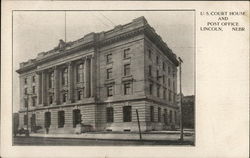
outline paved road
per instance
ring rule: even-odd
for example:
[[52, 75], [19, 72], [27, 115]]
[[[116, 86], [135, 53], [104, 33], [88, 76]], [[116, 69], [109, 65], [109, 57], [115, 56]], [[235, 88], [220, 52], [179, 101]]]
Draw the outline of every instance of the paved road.
[[135, 140], [97, 140], [93, 139], [65, 138], [55, 138], [35, 137], [28, 137], [18, 136], [20, 137], [15, 137], [14, 140], [13, 145], [17, 145], [34, 146], [47, 146], [45, 145], [52, 146], [118, 146], [123, 146], [152, 145], [193, 145], [193, 142], [187, 141], [185, 141], [182, 143], [178, 141], [164, 141], [166, 140], [157, 141], [141, 140], [143, 141]]

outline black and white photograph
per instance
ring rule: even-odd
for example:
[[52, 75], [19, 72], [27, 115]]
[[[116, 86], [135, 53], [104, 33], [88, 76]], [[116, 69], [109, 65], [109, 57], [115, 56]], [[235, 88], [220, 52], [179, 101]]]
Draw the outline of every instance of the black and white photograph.
[[12, 101], [13, 123], [12, 127], [13, 137], [12, 145], [17, 146], [157, 146], [195, 146], [195, 67], [195, 9], [185, 10], [17, 10], [12, 12], [13, 32], [12, 40], [13, 74], [13, 92]]

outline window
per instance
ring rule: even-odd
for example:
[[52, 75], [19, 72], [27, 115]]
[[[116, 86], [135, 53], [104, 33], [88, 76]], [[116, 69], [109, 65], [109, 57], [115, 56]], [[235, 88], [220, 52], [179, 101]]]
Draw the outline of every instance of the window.
[[32, 93], [35, 94], [35, 86], [32, 86]]
[[82, 92], [84, 91], [80, 90], [77, 90], [77, 100], [82, 100], [83, 93]]
[[113, 62], [112, 61], [112, 54], [107, 54], [106, 58], [106, 62], [109, 63]]
[[26, 87], [24, 90], [24, 94], [27, 94], [28, 93], [28, 89]]
[[171, 69], [168, 65], [168, 73], [170, 76], [171, 72]]
[[68, 81], [68, 69], [66, 68], [64, 68], [62, 72], [62, 85], [67, 85]]
[[24, 106], [27, 107], [28, 107], [28, 99], [26, 97], [24, 100]]
[[152, 106], [150, 106], [150, 121], [153, 122], [154, 122], [154, 107]]
[[124, 59], [131, 57], [130, 56], [130, 51], [129, 53], [130, 49], [130, 48], [126, 49], [124, 51], [124, 57], [123, 55]]
[[170, 78], [168, 78], [168, 86], [170, 89], [171, 83]]
[[170, 110], [170, 112], [169, 116], [170, 114], [169, 119], [170, 123], [172, 123], [172, 110]]
[[67, 93], [65, 92], [63, 93], [62, 94], [62, 102], [65, 103], [67, 99]]
[[110, 69], [107, 69], [107, 79], [111, 79], [112, 77], [112, 68], [108, 68]]
[[158, 66], [159, 62], [159, 58], [160, 57], [156, 56], [156, 63]]
[[167, 109], [164, 109], [164, 123], [167, 124], [168, 124], [168, 119], [167, 121], [168, 114], [167, 113]]
[[65, 116], [64, 111], [58, 111], [58, 128], [63, 128], [64, 126], [65, 120]]
[[125, 83], [124, 86], [124, 95], [128, 95], [131, 94], [131, 83]]
[[176, 96], [173, 92], [173, 102], [176, 103]]
[[169, 90], [169, 94], [168, 97], [170, 103], [171, 100], [171, 92]]
[[163, 93], [163, 98], [166, 99], [166, 90], [164, 88]]
[[45, 116], [45, 120], [44, 124], [45, 128], [49, 128], [51, 124], [51, 113], [49, 112], [45, 112], [44, 116], [45, 114], [44, 118]]
[[161, 76], [163, 77], [163, 84], [167, 83], [165, 81], [165, 75]]
[[152, 54], [152, 53], [151, 49], [148, 49], [148, 56], [151, 60]]
[[35, 82], [35, 76], [32, 76], [32, 82]]
[[158, 111], [158, 122], [161, 122], [161, 108], [159, 106]]
[[77, 74], [76, 78], [77, 82], [83, 82], [83, 64], [81, 63], [82, 64], [78, 64], [76, 70], [77, 68], [76, 72], [77, 70]]
[[159, 70], [157, 70], [157, 75], [156, 78], [158, 82], [160, 77], [159, 74]]
[[175, 118], [175, 123], [177, 123], [177, 112], [176, 111], [174, 112]]
[[124, 106], [123, 109], [123, 121], [126, 122], [131, 122], [132, 118], [130, 117], [132, 117], [131, 112], [132, 114], [131, 107], [132, 106]]
[[149, 76], [152, 76], [152, 67], [153, 66], [149, 65]]
[[53, 95], [52, 93], [49, 97], [49, 104], [53, 104]]
[[24, 84], [27, 84], [27, 78], [24, 78]]
[[154, 84], [150, 83], [149, 88], [150, 95], [154, 94], [153, 93], [153, 85]]
[[175, 77], [175, 73], [173, 69], [173, 79]]
[[37, 102], [37, 101], [36, 97], [33, 97], [32, 100], [32, 106], [35, 107]]
[[173, 81], [173, 90], [175, 93], [175, 81]]
[[106, 115], [108, 124], [109, 123], [114, 121], [113, 118], [113, 107], [107, 107], [106, 110]]
[[80, 124], [81, 122], [81, 114], [79, 109], [74, 109], [73, 112], [73, 128], [75, 128], [77, 124]]
[[130, 75], [130, 64], [125, 64], [124, 67], [124, 76], [126, 76]]
[[53, 88], [54, 84], [53, 86], [54, 78], [54, 73], [52, 72], [50, 73], [49, 74], [49, 88]]
[[157, 97], [160, 97], [160, 86], [158, 86], [157, 89]]
[[113, 86], [108, 86], [107, 89], [107, 96], [109, 97], [113, 96]]
[[27, 125], [28, 121], [28, 118], [26, 114], [25, 113], [24, 118], [23, 122], [24, 120], [24, 125]]
[[165, 62], [163, 62], [162, 68], [165, 72], [166, 67], [165, 69]]

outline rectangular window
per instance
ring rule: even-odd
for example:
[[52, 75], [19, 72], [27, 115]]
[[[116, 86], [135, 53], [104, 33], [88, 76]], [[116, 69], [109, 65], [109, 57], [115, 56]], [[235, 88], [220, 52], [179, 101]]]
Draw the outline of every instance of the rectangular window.
[[28, 107], [28, 99], [26, 97], [24, 100], [24, 106], [27, 107]]
[[37, 102], [37, 101], [36, 97], [33, 97], [32, 100], [32, 106], [35, 107]]
[[64, 111], [58, 111], [58, 128], [63, 128], [64, 126], [65, 120], [65, 116]]
[[32, 91], [34, 95], [35, 93], [35, 86], [32, 86]]
[[67, 93], [65, 92], [66, 93], [62, 93], [62, 101], [64, 104], [67, 100]]
[[150, 106], [150, 121], [153, 122], [154, 122], [154, 107], [152, 106]]
[[154, 84], [150, 83], [149, 88], [150, 95], [154, 94], [153, 93], [153, 85]]
[[[62, 85], [67, 85], [68, 83], [68, 69], [66, 68], [65, 67], [62, 71]], [[51, 77], [51, 79], [52, 79], [52, 78]]]
[[166, 99], [166, 90], [164, 88], [163, 93], [163, 98]]
[[107, 107], [106, 110], [106, 115], [108, 124], [109, 123], [114, 121], [113, 118], [114, 118], [113, 113], [113, 107]]
[[164, 109], [164, 123], [167, 124], [168, 124], [168, 122], [167, 117], [168, 119], [167, 109]]
[[73, 112], [73, 128], [74, 128], [79, 124], [81, 123], [81, 114], [79, 109], [74, 109]]
[[26, 113], [24, 116], [24, 120], [22, 121], [24, 121], [24, 125], [27, 125], [28, 119]]
[[158, 66], [159, 62], [159, 58], [160, 57], [156, 56], [156, 63]]
[[170, 78], [168, 78], [168, 86], [170, 89], [171, 83]]
[[108, 86], [107, 89], [107, 96], [109, 97], [113, 96], [113, 86]]
[[81, 63], [82, 64], [78, 64], [76, 70], [77, 74], [76, 79], [78, 83], [81, 82], [83, 82], [83, 77], [84, 79], [83, 74], [83, 69], [84, 71], [83, 66], [83, 64]]
[[26, 87], [24, 90], [24, 94], [27, 94], [28, 92], [27, 93], [28, 89]]
[[170, 110], [170, 112], [169, 116], [170, 114], [169, 119], [170, 123], [172, 123], [172, 110]]
[[112, 62], [112, 54], [107, 54], [106, 59], [107, 64]]
[[49, 104], [53, 104], [53, 95], [50, 95], [49, 98]]
[[152, 76], [152, 67], [153, 66], [149, 65], [149, 76]]
[[111, 79], [112, 77], [112, 68], [108, 68], [110, 69], [107, 69], [107, 79]]
[[171, 102], [171, 94], [170, 90], [168, 96], [169, 102]]
[[177, 112], [175, 110], [174, 115], [175, 113], [175, 123], [177, 123]]
[[160, 77], [159, 74], [159, 70], [157, 70], [157, 75], [156, 78], [158, 82]]
[[27, 78], [24, 78], [24, 84], [27, 84]]
[[124, 106], [123, 109], [123, 121], [126, 122], [131, 122], [132, 118], [132, 115], [131, 106]]
[[51, 113], [49, 112], [45, 112], [44, 116], [45, 114], [45, 120], [44, 124], [45, 128], [49, 128], [51, 124]]
[[168, 73], [170, 76], [171, 72], [171, 69], [168, 65]]
[[158, 86], [157, 89], [157, 97], [160, 97], [160, 86]]
[[83, 90], [78, 90], [77, 93], [77, 100], [81, 100], [82, 98], [82, 94], [83, 96], [82, 91]]
[[32, 76], [32, 82], [35, 82], [35, 76]]
[[159, 106], [158, 111], [158, 122], [161, 122], [161, 108]]
[[151, 49], [148, 49], [148, 56], [151, 60], [152, 54], [152, 53]]
[[124, 95], [128, 95], [131, 94], [131, 83], [125, 83], [124, 86]]
[[124, 76], [126, 76], [130, 75], [130, 64], [125, 64], [124, 67]]
[[124, 59], [126, 59], [130, 57], [130, 48], [124, 50], [124, 56], [123, 54]]
[[165, 62], [163, 62], [162, 68], [165, 72], [166, 67], [165, 69]]

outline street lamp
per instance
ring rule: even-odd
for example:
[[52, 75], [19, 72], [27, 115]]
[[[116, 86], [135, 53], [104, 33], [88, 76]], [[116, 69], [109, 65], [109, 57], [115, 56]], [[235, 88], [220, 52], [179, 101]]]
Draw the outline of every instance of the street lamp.
[[28, 112], [29, 108], [28, 110], [29, 100], [29, 96], [33, 94], [25, 94], [26, 97], [25, 98], [26, 114], [27, 118], [26, 116], [27, 125], [26, 123], [27, 127], [27, 129], [25, 131], [25, 136], [28, 137], [29, 135], [28, 123], [29, 121]]
[[181, 65], [183, 62], [183, 60], [179, 57], [178, 56], [179, 62], [179, 75], [180, 89], [180, 141], [183, 141], [183, 118], [182, 103], [182, 88], [181, 79], [182, 71], [181, 73], [182, 69], [181, 71]]

